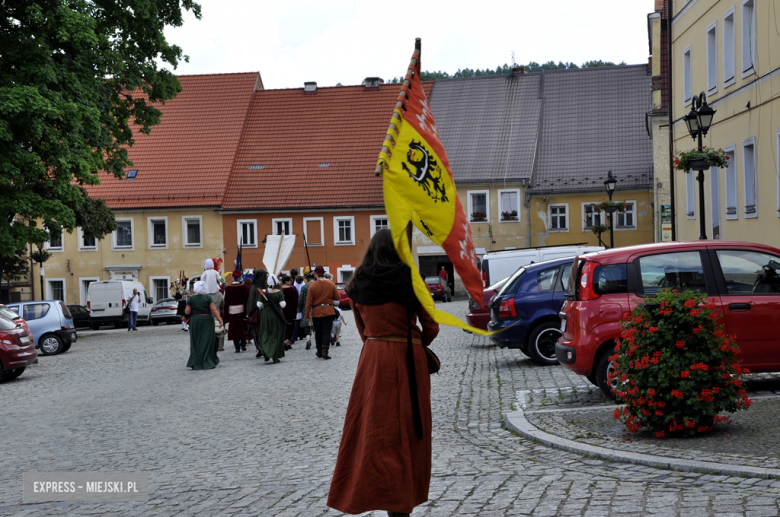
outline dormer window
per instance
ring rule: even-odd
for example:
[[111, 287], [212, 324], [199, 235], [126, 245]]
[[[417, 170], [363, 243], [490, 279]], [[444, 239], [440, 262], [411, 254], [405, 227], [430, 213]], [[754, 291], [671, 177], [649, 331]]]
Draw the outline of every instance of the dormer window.
[[319, 162], [319, 167], [329, 167], [330, 163], [328, 162], [321, 162], [320, 164]]

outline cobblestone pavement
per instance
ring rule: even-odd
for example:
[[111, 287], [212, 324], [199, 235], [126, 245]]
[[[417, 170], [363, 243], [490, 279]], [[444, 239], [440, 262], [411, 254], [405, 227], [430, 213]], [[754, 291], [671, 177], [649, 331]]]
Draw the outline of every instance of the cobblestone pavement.
[[[0, 385], [2, 399], [0, 493], [0, 515], [185, 515], [338, 516], [325, 503], [360, 345], [349, 311], [344, 336], [331, 361], [318, 360], [299, 343], [278, 365], [263, 362], [250, 353], [221, 352], [221, 363], [215, 370], [195, 372], [185, 368], [189, 345], [187, 335], [176, 326], [146, 327], [134, 333], [118, 331], [81, 339], [64, 355], [43, 358], [17, 380]], [[432, 379], [434, 425], [433, 470], [429, 503], [416, 509], [413, 515], [547, 516], [672, 515], [777, 516], [780, 481], [673, 472], [635, 465], [601, 461], [547, 448], [520, 438], [502, 428], [502, 414], [512, 410], [518, 390], [553, 389], [587, 385], [587, 381], [561, 367], [534, 367], [520, 352], [497, 349], [482, 338], [444, 327], [434, 346], [443, 363], [442, 373]], [[21, 503], [22, 473], [29, 472], [71, 471], [150, 472], [150, 501], [143, 503]], [[466, 312], [465, 301], [438, 306], [461, 316]]]

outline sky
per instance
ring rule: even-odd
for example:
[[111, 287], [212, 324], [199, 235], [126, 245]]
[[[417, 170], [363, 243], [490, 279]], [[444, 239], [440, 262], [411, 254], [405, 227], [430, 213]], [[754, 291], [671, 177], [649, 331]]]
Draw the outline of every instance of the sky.
[[319, 86], [357, 85], [366, 77], [379, 76], [387, 80], [404, 75], [413, 51], [415, 37], [422, 38], [422, 69], [447, 71], [451, 74], [461, 68], [484, 69], [512, 63], [512, 52], [516, 63], [570, 61], [580, 65], [587, 60], [624, 61], [628, 64], [646, 63], [648, 58], [647, 16], [654, 8], [654, 0], [515, 0], [429, 1], [401, 2], [334, 0], [321, 1], [201, 0], [202, 17], [199, 21], [187, 11], [182, 27], [165, 29], [168, 42], [181, 46], [190, 63], [181, 62], [176, 70], [177, 75], [259, 71], [266, 89], [299, 88], [307, 81], [316, 81]]

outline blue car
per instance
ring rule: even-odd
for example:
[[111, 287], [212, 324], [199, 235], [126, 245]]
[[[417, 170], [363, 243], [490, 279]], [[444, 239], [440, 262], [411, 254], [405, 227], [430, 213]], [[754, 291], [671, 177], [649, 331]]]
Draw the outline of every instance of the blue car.
[[10, 303], [6, 306], [25, 319], [36, 342], [35, 346], [45, 355], [52, 355], [68, 351], [72, 345], [78, 338], [71, 314], [64, 302], [56, 300], [21, 302]]
[[558, 364], [555, 352], [555, 345], [561, 334], [559, 313], [564, 302], [574, 257], [569, 257], [536, 263], [518, 269], [509, 279], [495, 296], [490, 304], [491, 314], [488, 331], [502, 331], [490, 338], [492, 342], [502, 347], [519, 349], [538, 365], [551, 365]]

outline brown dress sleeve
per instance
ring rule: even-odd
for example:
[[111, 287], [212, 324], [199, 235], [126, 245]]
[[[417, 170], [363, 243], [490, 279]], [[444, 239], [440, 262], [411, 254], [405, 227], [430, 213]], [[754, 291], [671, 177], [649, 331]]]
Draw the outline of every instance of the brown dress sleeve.
[[356, 326], [362, 341], [365, 345], [365, 341], [364, 333], [365, 325], [359, 310], [356, 303], [354, 303], [350, 298], [350, 303], [355, 321]]
[[425, 346], [429, 346], [439, 333], [439, 324], [421, 307], [418, 314], [418, 318], [422, 327], [422, 344]]

